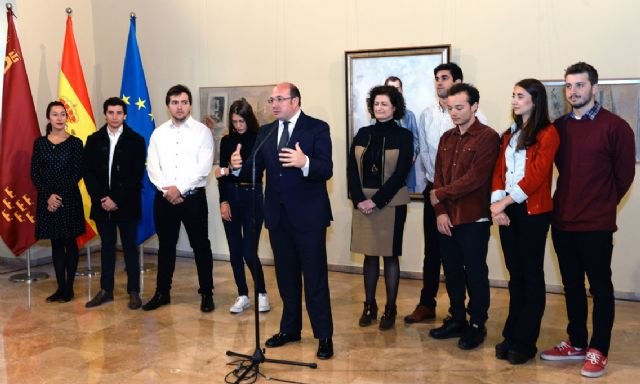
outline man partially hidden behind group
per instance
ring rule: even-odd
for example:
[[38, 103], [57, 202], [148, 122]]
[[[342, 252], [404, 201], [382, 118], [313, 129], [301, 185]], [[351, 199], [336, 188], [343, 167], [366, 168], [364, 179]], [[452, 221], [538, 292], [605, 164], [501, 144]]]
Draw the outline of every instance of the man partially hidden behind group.
[[102, 128], [88, 137], [84, 150], [83, 178], [91, 199], [91, 211], [90, 216], [96, 223], [101, 240], [101, 268], [100, 289], [93, 299], [85, 304], [88, 309], [114, 300], [115, 247], [119, 228], [127, 275], [127, 292], [129, 296], [128, 308], [133, 309], [140, 308], [140, 268], [136, 246], [138, 224], [141, 217], [141, 198], [142, 178], [144, 174], [146, 153], [146, 144], [143, 137], [136, 133], [125, 123], [127, 108], [123, 100], [113, 96], [104, 102], [103, 107], [106, 123]]
[[212, 168], [214, 150], [212, 133], [206, 126], [191, 117], [192, 94], [185, 85], [176, 85], [168, 89], [165, 100], [171, 119], [156, 128], [151, 136], [148, 150], [147, 169], [150, 180], [157, 188], [154, 204], [154, 220], [159, 242], [156, 290], [154, 296], [143, 306], [143, 310], [150, 311], [170, 303], [170, 293], [176, 258], [176, 248], [181, 223], [184, 224], [194, 255], [197, 269], [202, 312], [214, 311], [212, 270], [213, 264], [211, 247], [208, 235], [208, 209], [205, 191], [206, 180]]
[[[318, 358], [327, 359], [333, 356], [333, 328], [328, 281], [326, 242], [326, 229], [330, 224], [332, 216], [326, 181], [332, 177], [333, 169], [330, 131], [327, 123], [307, 115], [301, 111], [301, 97], [299, 89], [291, 83], [282, 83], [274, 87], [268, 101], [277, 120], [262, 127], [259, 131], [253, 154], [257, 175], [266, 170], [266, 181], [264, 207], [264, 217], [274, 255], [277, 281], [283, 307], [279, 332], [266, 341], [266, 346], [272, 348], [301, 340], [302, 318], [302, 291], [303, 277], [306, 306], [315, 338], [319, 339]], [[233, 172], [238, 173], [243, 164], [239, 145], [230, 158]], [[252, 167], [251, 158], [244, 166]]]

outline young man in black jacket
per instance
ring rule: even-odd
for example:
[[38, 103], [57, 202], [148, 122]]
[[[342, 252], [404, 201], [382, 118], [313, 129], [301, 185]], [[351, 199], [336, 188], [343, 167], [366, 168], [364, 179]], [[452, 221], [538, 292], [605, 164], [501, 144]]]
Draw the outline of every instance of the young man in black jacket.
[[141, 217], [141, 200], [142, 178], [145, 170], [146, 146], [144, 139], [124, 123], [126, 116], [126, 103], [115, 96], [106, 100], [103, 105], [106, 123], [102, 128], [87, 138], [84, 153], [83, 177], [92, 202], [90, 217], [95, 221], [101, 240], [101, 269], [100, 290], [93, 299], [86, 303], [87, 308], [95, 307], [113, 300], [115, 261], [115, 248], [117, 237], [117, 229], [119, 229], [128, 278], [127, 289], [129, 296], [129, 309], [136, 309], [141, 307], [140, 290], [140, 267], [137, 255], [136, 243], [138, 223]]

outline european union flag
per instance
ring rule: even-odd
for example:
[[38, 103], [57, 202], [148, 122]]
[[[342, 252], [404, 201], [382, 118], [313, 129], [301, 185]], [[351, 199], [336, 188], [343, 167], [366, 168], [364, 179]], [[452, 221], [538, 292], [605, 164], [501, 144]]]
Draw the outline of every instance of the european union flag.
[[[124, 64], [121, 91], [121, 96], [127, 105], [127, 114], [126, 123], [144, 138], [148, 147], [151, 134], [155, 127], [148, 90], [136, 36], [136, 17], [132, 15], [130, 21], [130, 27]], [[153, 204], [155, 192], [155, 188], [149, 179], [146, 170], [143, 179], [142, 202], [142, 219], [138, 228], [137, 245], [141, 244], [155, 233], [153, 210]]]

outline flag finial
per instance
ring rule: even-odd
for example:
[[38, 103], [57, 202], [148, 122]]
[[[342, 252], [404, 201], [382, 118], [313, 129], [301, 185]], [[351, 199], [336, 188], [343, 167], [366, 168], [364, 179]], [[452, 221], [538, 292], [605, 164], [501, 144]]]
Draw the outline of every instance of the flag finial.
[[6, 4], [6, 8], [9, 10], [13, 9], [12, 8], [12, 4], [8, 2]]
[[71, 7], [67, 7], [69, 8], [66, 8], [66, 13], [69, 15], [71, 15], [73, 11]]
[[131, 17], [135, 18], [136, 17], [136, 13], [135, 12], [131, 12], [130, 14], [130, 18]]

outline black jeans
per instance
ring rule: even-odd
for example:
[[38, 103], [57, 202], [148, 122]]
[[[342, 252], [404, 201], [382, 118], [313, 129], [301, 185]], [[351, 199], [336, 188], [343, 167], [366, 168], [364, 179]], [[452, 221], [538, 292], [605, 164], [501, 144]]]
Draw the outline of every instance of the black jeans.
[[423, 271], [423, 286], [421, 290], [420, 300], [420, 304], [435, 309], [437, 304], [436, 297], [439, 289], [441, 265], [441, 258], [439, 241], [440, 235], [437, 228], [436, 215], [434, 208], [430, 203], [429, 194], [433, 186], [433, 183], [429, 183], [423, 193], [424, 198], [423, 219], [424, 248]]
[[154, 220], [159, 241], [157, 283], [157, 291], [164, 294], [170, 294], [173, 274], [175, 269], [176, 249], [181, 223], [184, 224], [190, 244], [193, 250], [197, 269], [199, 285], [199, 293], [211, 295], [213, 290], [212, 269], [213, 265], [211, 248], [208, 236], [208, 209], [204, 187], [196, 193], [185, 197], [184, 202], [177, 205], [170, 204], [160, 192], [156, 193], [154, 204]]
[[263, 194], [260, 186], [255, 187], [255, 192], [252, 187], [230, 184], [226, 192], [231, 212], [231, 221], [222, 220], [229, 248], [231, 265], [239, 296], [248, 295], [248, 288], [246, 280], [244, 265], [246, 261], [259, 293], [266, 293], [262, 266], [257, 254], [260, 233], [263, 220]]
[[546, 241], [551, 217], [550, 212], [533, 215], [528, 214], [526, 204], [511, 204], [505, 211], [510, 220], [510, 226], [500, 226], [499, 230], [502, 248], [509, 273], [509, 290], [510, 298], [508, 315], [502, 333], [504, 338], [509, 341], [513, 348], [524, 353], [533, 353], [537, 351], [536, 344], [540, 331], [541, 320], [545, 310], [546, 290], [544, 274], [544, 258]]
[[440, 246], [446, 281], [446, 287], [450, 300], [452, 317], [455, 321], [466, 321], [465, 303], [467, 288], [469, 295], [469, 307], [470, 321], [475, 324], [484, 325], [488, 317], [488, 310], [490, 302], [490, 296], [488, 276], [487, 257], [490, 223], [486, 221], [457, 225], [451, 229], [452, 237], [440, 234]]
[[[611, 262], [613, 248], [612, 231], [575, 232], [565, 231], [552, 227], [552, 235], [554, 247], [557, 255], [564, 288], [568, 319], [567, 333], [573, 346], [582, 348], [589, 347], [597, 349], [606, 356], [608, 355], [615, 312], [614, 288], [612, 282]], [[592, 324], [593, 332], [590, 343], [588, 341], [587, 318], [588, 306], [584, 281], [585, 273], [589, 281], [590, 290], [593, 300]]]
[[136, 243], [138, 221], [128, 221], [118, 222], [98, 220], [96, 223], [98, 231], [101, 238], [101, 271], [100, 283], [101, 289], [112, 292], [114, 289], [114, 276], [116, 260], [116, 252], [117, 230], [119, 228], [127, 275], [127, 293], [136, 292], [140, 292], [140, 268]]

